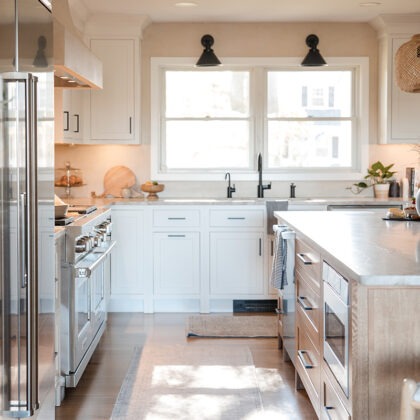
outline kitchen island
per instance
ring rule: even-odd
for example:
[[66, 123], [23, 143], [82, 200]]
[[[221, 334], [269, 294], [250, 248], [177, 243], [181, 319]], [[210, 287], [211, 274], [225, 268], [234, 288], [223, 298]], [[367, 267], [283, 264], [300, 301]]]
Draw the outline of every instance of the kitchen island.
[[[420, 222], [383, 221], [380, 212], [275, 212], [279, 223], [287, 225], [296, 232], [296, 254], [295, 272], [296, 294], [296, 359], [297, 385], [305, 388], [319, 417], [360, 420], [398, 419], [402, 381], [406, 376], [420, 381], [420, 324], [418, 320], [418, 310], [420, 306]], [[337, 303], [337, 309], [329, 307], [330, 299]]]

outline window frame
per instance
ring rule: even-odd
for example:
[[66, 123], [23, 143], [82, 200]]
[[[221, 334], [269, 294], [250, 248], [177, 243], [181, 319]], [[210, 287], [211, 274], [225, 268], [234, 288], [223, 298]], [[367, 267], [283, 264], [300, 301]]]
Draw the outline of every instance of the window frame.
[[[249, 163], [248, 167], [240, 168], [232, 168], [229, 170], [233, 173], [237, 172], [252, 173], [254, 169], [253, 164], [253, 156], [255, 153], [255, 145], [253, 140], [255, 137], [255, 118], [254, 114], [255, 96], [255, 84], [253, 68], [249, 66], [245, 67], [241, 66], [224, 66], [217, 71], [245, 71], [249, 72], [249, 116], [241, 118], [237, 117], [191, 117], [187, 118], [173, 117], [165, 117], [166, 101], [166, 86], [165, 71], [192, 71], [191, 65], [179, 65], [170, 67], [166, 66], [161, 68], [160, 106], [160, 115], [159, 156], [159, 169], [162, 173], [171, 174], [183, 174], [187, 173], [198, 174], [205, 172], [218, 174], [226, 172], [226, 168], [211, 167], [202, 169], [198, 168], [175, 168], [167, 172], [166, 161], [166, 121], [247, 121], [249, 124]], [[212, 67], [200, 69], [200, 72], [208, 72], [216, 70]]]
[[[355, 66], [341, 66], [337, 64], [332, 66], [311, 68], [300, 67], [294, 71], [352, 71], [352, 92], [351, 96], [352, 102], [350, 108], [351, 112], [350, 117], [268, 117], [268, 112], [267, 108], [268, 104], [267, 97], [265, 98], [264, 117], [264, 156], [265, 172], [273, 174], [283, 174], [290, 173], [296, 176], [300, 173], [321, 175], [325, 173], [326, 179], [330, 179], [329, 175], [341, 175], [362, 167], [357, 165], [359, 158], [358, 132], [359, 116], [358, 108], [357, 104], [358, 100], [358, 78]], [[351, 159], [353, 166], [349, 168], [347, 167], [342, 168], [338, 167], [320, 167], [316, 168], [312, 167], [307, 168], [297, 167], [269, 168], [268, 163], [268, 121], [299, 121], [303, 122], [320, 121], [350, 121], [353, 127], [352, 134], [352, 155]], [[291, 68], [286, 66], [276, 67], [265, 68], [265, 75], [264, 80], [265, 84], [264, 91], [267, 92], [268, 71], [293, 71], [296, 67]]]
[[[250, 71], [250, 167], [246, 169], [223, 168], [211, 169], [180, 169], [165, 171], [161, 164], [165, 151], [162, 142], [162, 130], [165, 101], [165, 70], [194, 70], [196, 58], [192, 57], [151, 57], [151, 176], [154, 181], [199, 181], [222, 180], [226, 171], [230, 171], [236, 181], [254, 181], [258, 179], [256, 156], [258, 152], [263, 152], [264, 180], [281, 181], [318, 180], [357, 180], [361, 178], [368, 166], [369, 124], [369, 57], [326, 57], [329, 66], [306, 69], [300, 66], [301, 58], [297, 57], [266, 58], [246, 57], [231, 58], [225, 57], [221, 59], [224, 65], [220, 70], [241, 70]], [[352, 137], [352, 168], [268, 168], [268, 157], [267, 72], [279, 70], [293, 71], [295, 69], [301, 71], [318, 71], [353, 70], [352, 108], [354, 123]], [[214, 71], [213, 67], [208, 71]], [[321, 118], [313, 118], [317, 121]]]

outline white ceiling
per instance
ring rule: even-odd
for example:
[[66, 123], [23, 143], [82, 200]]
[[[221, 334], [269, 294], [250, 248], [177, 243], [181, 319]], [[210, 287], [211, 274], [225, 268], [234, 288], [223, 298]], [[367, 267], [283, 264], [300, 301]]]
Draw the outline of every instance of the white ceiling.
[[[148, 15], [152, 20], [157, 22], [186, 21], [190, 22], [215, 21], [221, 22], [290, 21], [368, 21], [380, 14], [393, 14], [420, 13], [420, 0], [374, 0], [382, 5], [371, 7], [361, 7], [360, 3], [373, 0], [118, 0], [82, 0], [91, 13], [123, 13]], [[197, 3], [197, 7], [182, 8], [174, 6], [177, 1], [192, 1]]]

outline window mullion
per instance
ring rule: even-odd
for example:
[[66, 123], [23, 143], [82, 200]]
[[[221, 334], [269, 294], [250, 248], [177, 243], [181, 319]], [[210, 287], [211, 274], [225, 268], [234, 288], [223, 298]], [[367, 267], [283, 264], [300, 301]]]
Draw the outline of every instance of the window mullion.
[[251, 159], [253, 169], [256, 170], [256, 156], [258, 153], [262, 153], [265, 160], [264, 145], [264, 107], [265, 96], [264, 81], [264, 69], [261, 67], [256, 67], [254, 71], [253, 102], [255, 125], [253, 138], [254, 148], [254, 153]]

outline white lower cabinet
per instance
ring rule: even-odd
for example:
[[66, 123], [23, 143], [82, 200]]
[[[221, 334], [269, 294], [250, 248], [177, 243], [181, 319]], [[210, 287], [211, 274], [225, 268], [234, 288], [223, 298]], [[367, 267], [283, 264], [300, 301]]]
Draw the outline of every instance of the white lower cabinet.
[[[265, 220], [261, 218], [263, 207], [258, 205], [254, 208], [236, 206], [232, 208], [211, 206], [166, 206], [162, 205], [137, 206], [117, 205], [112, 208], [113, 238], [117, 243], [111, 258], [111, 281], [109, 305], [110, 312], [207, 312], [211, 311], [224, 312], [233, 310], [232, 299], [262, 299], [275, 298], [267, 283], [268, 239], [265, 233]], [[221, 221], [232, 224], [228, 226], [214, 226], [213, 220]], [[213, 218], [217, 211], [219, 219]]]
[[173, 232], [167, 233], [153, 233], [153, 261], [154, 295], [199, 295], [200, 286], [200, 243], [199, 232], [185, 233]]
[[210, 291], [211, 295], [237, 295], [262, 294], [264, 291], [264, 267], [263, 248], [264, 234], [261, 232], [210, 232]]
[[143, 311], [144, 275], [143, 276], [144, 258], [144, 215], [143, 210], [136, 209], [130, 210], [120, 210], [112, 211], [112, 220], [113, 228], [112, 237], [117, 243], [111, 257], [111, 272], [110, 311]]

